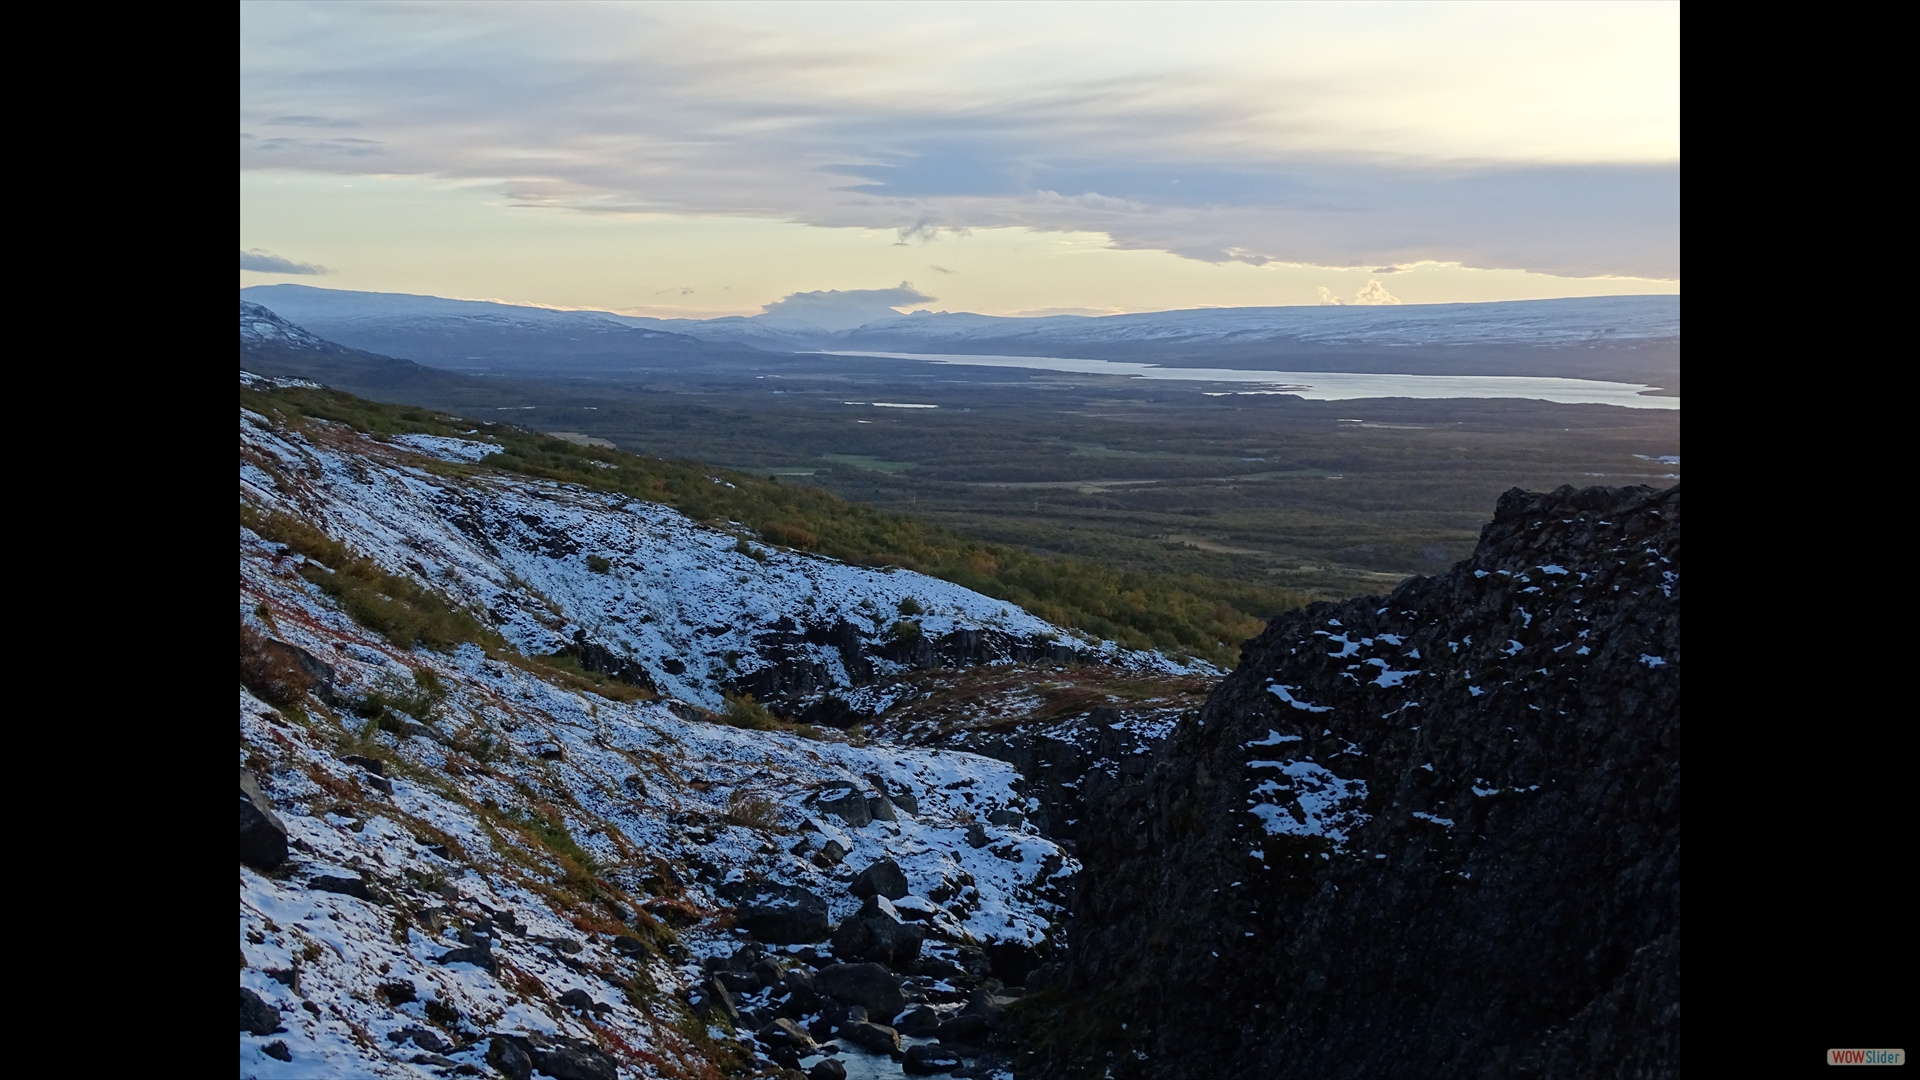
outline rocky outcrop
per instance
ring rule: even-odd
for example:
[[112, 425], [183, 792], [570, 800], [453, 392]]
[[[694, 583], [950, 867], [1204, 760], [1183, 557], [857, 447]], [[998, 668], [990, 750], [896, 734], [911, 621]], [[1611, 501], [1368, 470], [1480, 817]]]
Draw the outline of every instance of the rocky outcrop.
[[1471, 560], [1443, 576], [1410, 580], [1388, 597], [1314, 606], [1273, 620], [1197, 717], [1181, 722], [1139, 783], [1121, 785], [1089, 812], [1102, 826], [1081, 833], [1082, 881], [1065, 966], [1048, 972], [1064, 1003], [1046, 1076], [1329, 1077], [1657, 1076], [1678, 1074], [1680, 898], [1680, 499], [1678, 487], [1507, 493]]

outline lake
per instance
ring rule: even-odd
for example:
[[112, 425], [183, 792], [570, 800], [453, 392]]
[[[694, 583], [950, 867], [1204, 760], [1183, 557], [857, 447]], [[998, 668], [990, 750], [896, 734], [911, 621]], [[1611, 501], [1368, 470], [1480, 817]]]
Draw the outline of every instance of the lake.
[[1145, 363], [1057, 357], [850, 351], [831, 351], [825, 355], [902, 359], [943, 364], [1034, 369], [1142, 379], [1236, 385], [1236, 389], [1213, 391], [1214, 397], [1235, 394], [1289, 394], [1312, 400], [1345, 400], [1369, 398], [1520, 398], [1572, 404], [1604, 404], [1630, 408], [1679, 410], [1679, 397], [1649, 394], [1657, 388], [1639, 384], [1553, 377], [1306, 372], [1212, 368], [1167, 368]]

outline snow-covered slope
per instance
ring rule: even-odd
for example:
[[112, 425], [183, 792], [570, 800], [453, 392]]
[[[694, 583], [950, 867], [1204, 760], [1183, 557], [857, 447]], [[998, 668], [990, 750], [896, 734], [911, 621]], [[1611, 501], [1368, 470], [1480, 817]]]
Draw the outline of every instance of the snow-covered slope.
[[[733, 955], [746, 937], [729, 925], [742, 888], [791, 885], [818, 897], [834, 924], [856, 914], [855, 873], [888, 858], [902, 869], [908, 894], [900, 903], [929, 935], [918, 960], [889, 975], [904, 996], [951, 1018], [997, 949], [1044, 942], [1075, 861], [1022, 820], [1031, 805], [1012, 766], [968, 754], [724, 727], [671, 700], [612, 701], [470, 643], [446, 653], [400, 648], [350, 618], [301, 572], [303, 559], [241, 527], [240, 760], [292, 842], [286, 863], [239, 874], [244, 1029], [251, 994], [279, 1017], [240, 1039], [243, 1077], [493, 1075], [502, 1046], [523, 1046], [565, 1076], [564, 1056], [611, 1077], [707, 1075], [713, 1059], [768, 1050], [743, 1039], [780, 1011], [808, 1021], [786, 983], [738, 995], [739, 1023], [716, 1000], [711, 961]], [[1022, 612], [920, 575], [882, 573], [776, 552], [763, 564], [733, 551], [734, 538], [654, 507], [528, 481], [436, 475], [423, 465], [484, 457], [484, 442], [401, 437], [386, 445], [323, 423], [301, 431], [242, 411], [242, 504], [299, 515], [388, 568], [492, 613], [508, 639], [527, 652], [549, 651], [586, 629], [605, 642], [705, 659], [795, 606], [852, 618], [911, 594], [930, 609], [923, 623], [1059, 636], [1060, 631]], [[245, 682], [249, 657], [303, 670], [308, 686], [276, 689]], [[782, 965], [825, 970], [841, 957], [826, 943], [772, 949]], [[714, 683], [658, 672], [670, 695], [718, 704]], [[600, 551], [619, 566], [598, 575], [583, 560]]]
[[[243, 494], [260, 505], [297, 513], [396, 572], [411, 573], [493, 619], [506, 638], [524, 652], [541, 654], [596, 645], [641, 666], [659, 690], [689, 702], [718, 709], [723, 690], [755, 688], [794, 712], [832, 698], [835, 713], [873, 714], [886, 706], [884, 676], [927, 663], [938, 645], [966, 638], [978, 661], [1067, 650], [1090, 659], [1160, 671], [1189, 670], [1157, 654], [1085, 642], [1013, 605], [910, 571], [872, 569], [749, 543], [742, 553], [741, 535], [695, 524], [669, 507], [564, 485], [498, 476], [449, 479], [421, 469], [427, 460], [474, 461], [489, 452], [486, 441], [404, 435], [385, 445], [336, 428], [322, 441], [248, 415], [241, 426]], [[919, 607], [920, 655], [887, 640], [909, 597]]]

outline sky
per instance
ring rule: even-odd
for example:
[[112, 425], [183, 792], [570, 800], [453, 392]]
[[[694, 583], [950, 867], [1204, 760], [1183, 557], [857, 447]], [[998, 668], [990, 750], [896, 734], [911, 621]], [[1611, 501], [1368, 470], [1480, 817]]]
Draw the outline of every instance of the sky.
[[240, 285], [282, 282], [694, 318], [796, 310], [795, 293], [868, 290], [912, 308], [1023, 315], [1330, 303], [1437, 303], [1679, 291], [1679, 11], [1674, 3], [361, 4], [241, 4]]

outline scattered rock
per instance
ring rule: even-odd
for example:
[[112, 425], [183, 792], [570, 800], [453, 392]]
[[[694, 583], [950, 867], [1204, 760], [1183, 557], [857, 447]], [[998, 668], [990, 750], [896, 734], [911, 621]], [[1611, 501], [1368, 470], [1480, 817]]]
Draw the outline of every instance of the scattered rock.
[[992, 812], [987, 816], [988, 822], [1005, 827], [1018, 828], [1025, 823], [1025, 816], [1016, 810], [1003, 808]]
[[530, 1080], [533, 1064], [529, 1051], [520, 1041], [501, 1035], [493, 1035], [486, 1057], [487, 1062], [509, 1080]]
[[240, 862], [259, 870], [271, 871], [286, 861], [288, 850], [287, 831], [261, 790], [253, 773], [243, 769], [240, 774]]
[[625, 956], [634, 957], [645, 955], [648, 951], [644, 943], [632, 936], [622, 935], [614, 938], [612, 946], [615, 951]]
[[873, 1014], [891, 1017], [899, 1014], [907, 1004], [898, 978], [879, 963], [833, 964], [821, 969], [815, 978], [821, 991], [842, 1002], [863, 1006]]
[[278, 1010], [251, 990], [241, 986], [240, 991], [240, 1030], [259, 1035], [266, 1035], [285, 1030], [280, 1024]]
[[406, 981], [395, 981], [380, 984], [377, 989], [380, 996], [391, 1006], [397, 1006], [417, 1000], [417, 988], [413, 983]]
[[870, 897], [878, 894], [890, 900], [903, 898], [909, 894], [909, 885], [902, 869], [892, 858], [886, 858], [873, 863], [860, 873], [851, 886], [852, 894], [859, 897]]
[[271, 1057], [289, 1063], [292, 1059], [292, 1055], [286, 1043], [280, 1040], [276, 1040], [262, 1048], [262, 1052]]
[[990, 841], [982, 825], [976, 821], [968, 825], [965, 839], [969, 846], [976, 849], [985, 847]]
[[839, 1036], [874, 1053], [899, 1054], [901, 1049], [898, 1033], [895, 1029], [868, 1021], [852, 1021], [839, 1027]]

